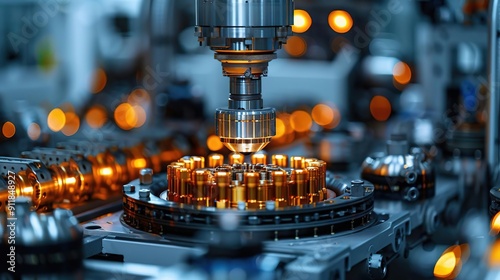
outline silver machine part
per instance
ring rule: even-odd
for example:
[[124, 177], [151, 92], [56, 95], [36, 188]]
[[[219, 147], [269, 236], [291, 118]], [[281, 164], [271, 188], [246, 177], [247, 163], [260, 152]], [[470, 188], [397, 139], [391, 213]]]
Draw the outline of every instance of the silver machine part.
[[249, 1], [227, 0], [216, 0], [212, 1], [196, 0], [196, 23], [195, 34], [198, 38], [201, 45], [205, 44], [217, 53], [214, 58], [222, 62], [223, 75], [230, 77], [230, 96], [228, 102], [228, 109], [216, 109], [216, 133], [230, 150], [247, 153], [256, 152], [264, 148], [275, 134], [275, 110], [271, 108], [264, 108], [261, 94], [262, 90], [261, 77], [267, 76], [269, 62], [277, 57], [275, 53], [292, 33], [293, 16], [294, 6], [293, 0], [255, 0]]
[[490, 87], [488, 99], [488, 110], [487, 137], [486, 150], [488, 162], [490, 170], [493, 174], [493, 179], [494, 181], [498, 180], [499, 171], [500, 153], [499, 147], [500, 143], [498, 122], [500, 119], [499, 111], [500, 105], [500, 99], [498, 95], [500, 94], [500, 61], [499, 59], [500, 37], [499, 33], [500, 29], [500, 24], [499, 20], [500, 14], [500, 6], [499, 1], [491, 1], [490, 6], [490, 16], [489, 45], [489, 87]]

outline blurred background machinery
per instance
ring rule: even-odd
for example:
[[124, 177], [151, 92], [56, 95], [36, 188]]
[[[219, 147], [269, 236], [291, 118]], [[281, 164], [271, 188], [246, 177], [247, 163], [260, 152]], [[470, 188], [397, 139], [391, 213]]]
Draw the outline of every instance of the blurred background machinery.
[[[65, 278], [102, 279], [103, 274], [114, 279], [367, 279], [482, 279], [498, 277], [500, 246], [496, 238], [500, 230], [499, 158], [498, 37], [499, 1], [477, 0], [343, 0], [333, 1], [241, 0], [187, 1], [161, 0], [4, 0], [0, 2], [0, 227], [3, 266], [0, 278], [15, 276], [10, 267], [27, 277], [52, 277], [56, 267]], [[255, 154], [240, 154], [232, 151], [254, 152], [266, 148]]]

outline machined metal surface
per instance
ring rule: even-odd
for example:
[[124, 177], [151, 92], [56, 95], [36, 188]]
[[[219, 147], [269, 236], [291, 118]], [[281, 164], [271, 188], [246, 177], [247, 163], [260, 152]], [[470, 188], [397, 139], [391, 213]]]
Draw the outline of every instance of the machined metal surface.
[[418, 148], [414, 148], [411, 152], [408, 152], [408, 145], [406, 139], [401, 139], [397, 136], [393, 136], [393, 139], [389, 140], [387, 144], [387, 154], [377, 154], [367, 157], [362, 165], [361, 177], [369, 181], [374, 184], [378, 194], [382, 196], [391, 197], [397, 199], [402, 199], [408, 201], [415, 201], [419, 199], [433, 197], [435, 192], [435, 173], [430, 163], [426, 161], [425, 156], [422, 150]]
[[275, 109], [271, 108], [244, 110], [222, 109], [216, 109], [216, 133], [221, 138], [221, 142], [225, 144], [230, 150], [245, 153], [250, 153], [260, 151], [270, 142], [272, 137], [276, 134], [276, 126], [275, 128], [276, 114]]
[[276, 129], [274, 109], [263, 107], [261, 78], [267, 75], [269, 62], [276, 57], [275, 51], [280, 49], [282, 45], [292, 33], [291, 28], [293, 21], [294, 2], [290, 0], [252, 0], [248, 1], [230, 0], [216, 0], [212, 1], [196, 0], [196, 22], [195, 35], [199, 38], [200, 46], [204, 43], [216, 52], [215, 58], [222, 62], [223, 75], [230, 77], [230, 95], [228, 103], [228, 109], [216, 109], [216, 133], [221, 139], [222, 143], [232, 151], [249, 153], [260, 151], [271, 141]]

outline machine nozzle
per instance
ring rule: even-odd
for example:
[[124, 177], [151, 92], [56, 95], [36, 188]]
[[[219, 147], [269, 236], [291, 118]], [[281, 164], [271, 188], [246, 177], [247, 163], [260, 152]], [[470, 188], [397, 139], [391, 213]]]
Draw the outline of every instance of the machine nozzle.
[[263, 108], [261, 77], [267, 76], [268, 62], [276, 58], [275, 51], [281, 47], [292, 33], [293, 15], [294, 7], [293, 0], [255, 0], [251, 1], [229, 0], [197, 0], [197, 25], [195, 31], [201, 44], [205, 43], [216, 52], [215, 58], [222, 62], [223, 75], [230, 77], [230, 92], [228, 108], [216, 109], [216, 133], [221, 139], [222, 143], [232, 151], [243, 153], [250, 153], [262, 150], [276, 133], [276, 119], [275, 108]]

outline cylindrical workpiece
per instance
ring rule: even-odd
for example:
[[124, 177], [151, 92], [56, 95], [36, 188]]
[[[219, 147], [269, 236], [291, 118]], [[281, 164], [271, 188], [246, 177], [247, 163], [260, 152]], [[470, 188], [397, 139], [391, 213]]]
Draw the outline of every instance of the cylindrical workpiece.
[[257, 199], [257, 189], [259, 185], [259, 181], [260, 175], [256, 172], [246, 172], [244, 175], [244, 184], [245, 184], [247, 200], [250, 201], [256, 201]]
[[296, 169], [301, 169], [305, 167], [305, 158], [301, 156], [292, 156], [290, 159], [290, 167]]
[[281, 167], [286, 168], [288, 165], [288, 157], [287, 155], [279, 154], [277, 155], [273, 155], [272, 158], [272, 164]]
[[245, 159], [243, 154], [235, 152], [234, 152], [230, 154], [229, 155], [229, 164], [231, 165], [236, 164], [240, 164], [244, 163], [244, 159]]
[[217, 208], [227, 208], [229, 207], [230, 199], [229, 187], [230, 187], [231, 176], [229, 172], [226, 172], [220, 171], [216, 173], [215, 174], [215, 180], [217, 191], [217, 199], [216, 204]]
[[267, 155], [263, 153], [256, 153], [251, 156], [251, 163], [254, 164], [267, 164]]
[[190, 160], [192, 163], [192, 169], [196, 169], [205, 168], [205, 158], [203, 157], [196, 156], [192, 156], [190, 159]]

